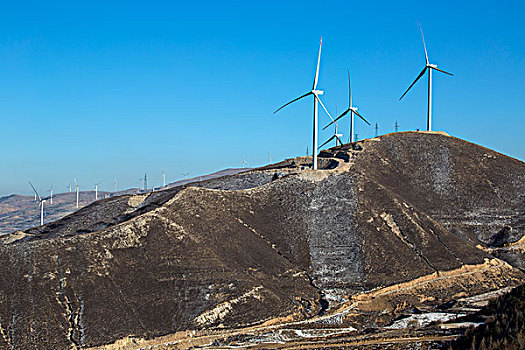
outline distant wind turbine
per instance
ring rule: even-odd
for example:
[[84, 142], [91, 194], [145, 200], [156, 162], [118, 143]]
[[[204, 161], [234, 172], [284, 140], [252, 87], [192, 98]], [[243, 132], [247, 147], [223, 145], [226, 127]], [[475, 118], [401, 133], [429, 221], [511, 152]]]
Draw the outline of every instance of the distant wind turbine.
[[53, 204], [53, 186], [51, 183], [51, 186], [49, 190], [47, 191], [50, 192], [50, 204]]
[[76, 208], [79, 208], [79, 186], [75, 178], [74, 180], [76, 192]]
[[186, 180], [187, 178], [190, 173], [184, 173], [180, 174], [183, 175]]
[[67, 187], [69, 188], [69, 192], [72, 192], [72, 188], [71, 183], [70, 181]]
[[[321, 145], [319, 148], [320, 149], [325, 145], [331, 141], [335, 139], [335, 144], [336, 148], [340, 143], [342, 145], [343, 143], [340, 138], [343, 135], [338, 133], [338, 125], [332, 117], [330, 115], [330, 117], [332, 120], [332, 122], [335, 126], [334, 135]], [[337, 105], [336, 107], [336, 116], [337, 114]]]
[[245, 167], [248, 162], [246, 161], [244, 155], [242, 158], [241, 165], [242, 163], [242, 168], [246, 168]]
[[117, 179], [118, 178], [114, 177], [114, 192], [117, 192]]
[[294, 102], [299, 100], [305, 97], [312, 95], [314, 104], [313, 107], [313, 163], [312, 167], [315, 171], [318, 167], [317, 163], [318, 135], [318, 103], [320, 104], [328, 115], [330, 115], [326, 108], [319, 97], [325, 91], [317, 90], [316, 89], [318, 83], [322, 41], [322, 36], [321, 38], [316, 71], [314, 80], [312, 90], [301, 96], [285, 104], [276, 110], [274, 114], [283, 108]]
[[446, 74], [452, 76], [453, 74], [437, 68], [437, 65], [428, 63], [429, 61], [425, 42], [421, 26], [418, 22], [421, 33], [424, 47], [426, 63], [424, 68], [414, 81], [398, 100], [400, 100], [405, 96], [412, 87], [425, 73], [428, 69], [428, 94], [427, 117], [427, 131], [431, 131], [432, 113], [432, 70], [436, 70]]
[[95, 184], [95, 200], [98, 200], [98, 185], [102, 183], [99, 183], [101, 182]]
[[396, 121], [394, 126], [395, 128], [395, 132], [398, 132], [399, 126], [397, 121]]
[[377, 121], [375, 124], [375, 137], [378, 137], [378, 133], [379, 129]]
[[354, 114], [355, 114], [363, 120], [366, 124], [370, 125], [370, 124], [358, 111], [357, 113], [358, 107], [352, 106], [352, 96], [351, 92], [350, 75], [348, 70], [348, 75], [349, 95], [349, 105], [347, 109], [333, 121], [324, 127], [323, 130], [324, 130], [341, 118], [343, 117], [350, 112], [350, 142], [353, 143], [354, 141]]
[[343, 135], [337, 133], [337, 127], [336, 130], [333, 136], [323, 143], [319, 148], [320, 149], [325, 145], [331, 141], [335, 139], [336, 141], [336, 146], [338, 146], [338, 142], [342, 145], [343, 143], [340, 138]]
[[29, 183], [35, 194], [39, 202], [40, 214], [40, 225], [41, 227], [44, 223], [44, 204], [49, 197], [43, 198], [40, 197], [37, 191], [31, 182], [29, 180]]
[[166, 174], [164, 170], [162, 170], [163, 180], [163, 188], [167, 187], [166, 186]]

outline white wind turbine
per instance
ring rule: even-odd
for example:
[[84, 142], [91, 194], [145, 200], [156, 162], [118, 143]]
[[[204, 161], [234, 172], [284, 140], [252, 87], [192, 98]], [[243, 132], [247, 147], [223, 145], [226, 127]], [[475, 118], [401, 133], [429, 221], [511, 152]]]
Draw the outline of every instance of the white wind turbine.
[[242, 158], [241, 165], [242, 163], [242, 168], [245, 168], [247, 163], [248, 163], [245, 159], [244, 155]]
[[318, 133], [318, 103], [320, 103], [323, 108], [328, 115], [330, 115], [326, 108], [319, 97], [325, 91], [316, 90], [317, 85], [319, 76], [319, 70], [321, 53], [322, 41], [322, 36], [321, 38], [316, 71], [313, 85], [312, 90], [305, 94], [285, 104], [275, 111], [274, 114], [286, 106], [305, 97], [312, 95], [314, 104], [313, 107], [313, 165], [312, 167], [315, 171], [318, 167], [317, 165]]
[[51, 183], [51, 186], [49, 190], [47, 191], [50, 192], [50, 204], [53, 204], [53, 186]]
[[79, 186], [75, 178], [74, 180], [76, 192], [76, 208], [79, 208]]
[[100, 182], [98, 183], [96, 183], [95, 186], [95, 200], [98, 200], [98, 185], [102, 183]]
[[162, 171], [163, 179], [163, 188], [167, 187], [166, 186], [166, 173], [163, 169]]
[[114, 191], [116, 194], [117, 190], [117, 179], [118, 178], [114, 177]]
[[414, 81], [399, 99], [400, 101], [412, 87], [425, 73], [428, 69], [428, 94], [427, 117], [427, 131], [431, 131], [432, 111], [432, 70], [436, 70], [438, 71], [452, 76], [453, 74], [437, 68], [437, 65], [428, 63], [429, 61], [425, 42], [421, 26], [418, 22], [421, 33], [424, 46], [426, 63], [424, 68]]
[[323, 128], [323, 130], [324, 130], [341, 118], [343, 117], [350, 112], [350, 142], [352, 143], [355, 141], [354, 136], [355, 136], [354, 131], [354, 114], [355, 114], [363, 120], [366, 124], [370, 125], [370, 124], [358, 111], [357, 113], [358, 107], [352, 106], [352, 96], [351, 92], [350, 75], [348, 70], [349, 95], [349, 105], [347, 109], [340, 115], [334, 120]]
[[37, 191], [31, 182], [29, 180], [29, 183], [35, 194], [39, 202], [40, 212], [40, 226], [43, 226], [44, 222], [44, 204], [49, 197], [43, 198], [40, 197]]
[[[330, 115], [330, 117], [332, 120], [332, 122], [335, 126], [334, 135], [321, 145], [319, 148], [320, 149], [325, 145], [331, 141], [335, 139], [335, 146], [342, 145], [343, 143], [341, 140], [342, 134], [338, 133], [338, 125], [332, 117]], [[337, 105], [336, 107], [336, 116], [337, 114]]]

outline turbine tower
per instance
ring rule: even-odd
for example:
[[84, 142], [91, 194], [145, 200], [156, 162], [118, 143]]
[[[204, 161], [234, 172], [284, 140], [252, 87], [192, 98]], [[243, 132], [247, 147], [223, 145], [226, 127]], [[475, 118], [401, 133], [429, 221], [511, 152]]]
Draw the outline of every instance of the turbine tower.
[[428, 69], [428, 95], [427, 116], [427, 131], [431, 131], [432, 113], [432, 70], [436, 70], [446, 74], [452, 76], [453, 74], [437, 68], [437, 65], [428, 63], [429, 61], [425, 42], [421, 26], [418, 22], [421, 33], [424, 47], [426, 63], [425, 66], [421, 72], [409, 87], [403, 94], [399, 99], [400, 100], [405, 96], [412, 87], [426, 72]]
[[75, 178], [74, 180], [76, 192], [76, 208], [79, 208], [79, 186]]
[[50, 204], [53, 204], [53, 186], [51, 183], [51, 186], [48, 192], [50, 192]]
[[117, 190], [117, 179], [118, 178], [114, 177], [114, 191], [116, 194]]
[[319, 97], [325, 91], [317, 90], [316, 89], [318, 83], [322, 41], [322, 36], [321, 38], [316, 71], [314, 80], [312, 90], [301, 96], [285, 104], [276, 110], [274, 114], [280, 110], [288, 105], [305, 97], [312, 95], [314, 104], [313, 105], [313, 163], [312, 167], [315, 171], [318, 167], [317, 165], [318, 133], [318, 103], [320, 104], [328, 115], [330, 115], [326, 108]]
[[396, 121], [394, 126], [395, 128], [395, 132], [398, 132], [399, 126], [397, 121]]
[[44, 204], [49, 197], [43, 198], [40, 197], [37, 191], [31, 182], [29, 180], [29, 183], [34, 192], [36, 197], [39, 202], [40, 214], [40, 226], [43, 226], [44, 222]]
[[375, 137], [378, 137], [378, 131], [379, 129], [377, 121], [375, 124]]
[[95, 184], [95, 200], [98, 200], [98, 185], [102, 183], [99, 183], [101, 182]]
[[245, 167], [248, 162], [246, 161], [244, 155], [242, 158], [241, 165], [242, 163], [242, 168], [246, 168]]
[[323, 128], [323, 130], [330, 126], [331, 124], [336, 122], [338, 120], [343, 117], [350, 112], [350, 142], [352, 143], [355, 141], [354, 136], [354, 114], [355, 114], [359, 117], [368, 125], [370, 125], [370, 124], [358, 111], [357, 113], [358, 107], [352, 106], [352, 96], [351, 92], [350, 75], [348, 70], [349, 95], [349, 105], [347, 109], [340, 115], [334, 120]]
[[164, 170], [162, 170], [163, 180], [163, 188], [167, 187], [166, 186], [166, 183], [165, 178], [166, 178], [165, 176], [166, 174]]

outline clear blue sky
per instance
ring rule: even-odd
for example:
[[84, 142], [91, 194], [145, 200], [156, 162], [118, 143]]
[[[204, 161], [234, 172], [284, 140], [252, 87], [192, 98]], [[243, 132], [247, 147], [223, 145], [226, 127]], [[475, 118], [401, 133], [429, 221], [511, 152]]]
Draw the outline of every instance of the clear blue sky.
[[[163, 168], [170, 182], [181, 178], [183, 172], [199, 175], [230, 167], [239, 167], [243, 154], [251, 167], [266, 164], [270, 151], [273, 161], [304, 154], [311, 141], [312, 120], [310, 99], [288, 107], [276, 115], [271, 114], [277, 107], [311, 89], [320, 35], [324, 36], [319, 87], [325, 90], [324, 102], [332, 112], [347, 105], [346, 69], [350, 69], [355, 103], [370, 121], [379, 124], [380, 133], [392, 132], [396, 119], [403, 130], [425, 129], [426, 114], [426, 81], [419, 82], [401, 103], [398, 98], [424, 66], [424, 55], [417, 22], [422, 24], [431, 61], [456, 75], [434, 74], [434, 128], [525, 160], [525, 101], [523, 85], [525, 81], [525, 6], [523, 1], [443, 1], [431, 3], [394, 1], [309, 1], [293, 2], [213, 1], [26, 1], [3, 3], [0, 14], [0, 195], [31, 192], [26, 182], [31, 179], [42, 192], [53, 183], [55, 191], [63, 191], [74, 177], [85, 191], [98, 181], [103, 189], [110, 191], [115, 175], [121, 188], [141, 185], [138, 179], [147, 173], [152, 183], [161, 185]], [[374, 136], [374, 128], [355, 122], [360, 138]], [[345, 140], [348, 136], [348, 121], [341, 123]], [[328, 129], [319, 136], [322, 143], [333, 131]], [[321, 127], [328, 119], [321, 113]]]

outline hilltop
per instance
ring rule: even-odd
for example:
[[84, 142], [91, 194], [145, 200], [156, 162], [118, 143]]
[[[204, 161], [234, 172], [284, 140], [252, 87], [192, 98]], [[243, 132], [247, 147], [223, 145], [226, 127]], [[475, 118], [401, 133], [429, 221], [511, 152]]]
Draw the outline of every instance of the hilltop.
[[[525, 163], [442, 133], [400, 132], [321, 151], [321, 170], [313, 171], [304, 166], [311, 160], [303, 156], [249, 171], [144, 194], [118, 196], [98, 201], [56, 222], [6, 236], [0, 252], [0, 347], [63, 349], [96, 346], [114, 343], [113, 348], [134, 348], [154, 344], [176, 349], [199, 345], [219, 346], [299, 341], [333, 336], [398, 334], [410, 322], [419, 324], [418, 335], [428, 336], [425, 319], [440, 320], [475, 309], [480, 302], [525, 281], [523, 269], [525, 190]], [[444, 340], [451, 336], [447, 331], [431, 330]]]

